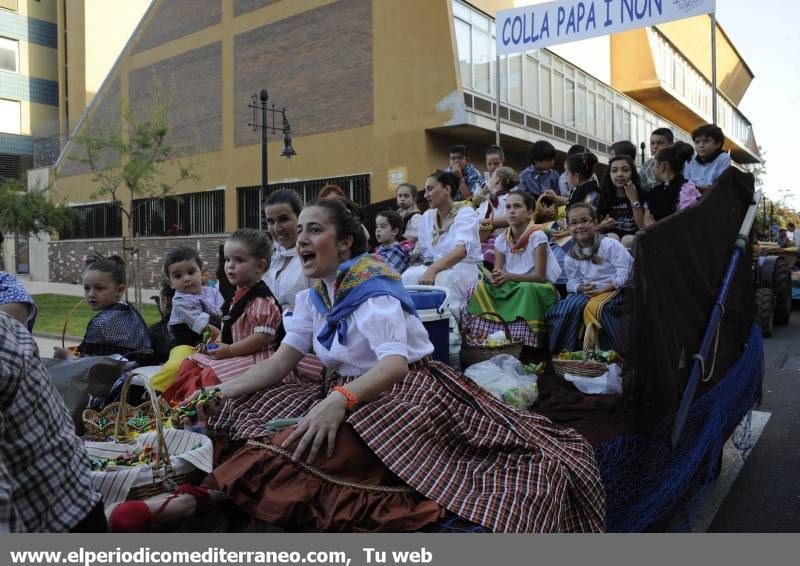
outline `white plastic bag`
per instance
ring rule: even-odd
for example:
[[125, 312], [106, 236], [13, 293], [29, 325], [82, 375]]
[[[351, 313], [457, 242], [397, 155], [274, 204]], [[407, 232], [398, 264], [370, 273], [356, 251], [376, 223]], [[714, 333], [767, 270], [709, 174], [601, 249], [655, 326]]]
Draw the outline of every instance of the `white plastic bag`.
[[533, 374], [527, 374], [522, 364], [518, 359], [506, 354], [500, 354], [490, 359], [470, 366], [465, 371], [465, 375], [482, 388], [507, 404], [523, 409], [527, 408], [534, 403], [538, 395], [537, 382], [537, 376]]
[[572, 375], [567, 372], [564, 376], [565, 379], [571, 382], [582, 392], [588, 394], [622, 394], [622, 388], [621, 370], [619, 364], [610, 364], [607, 372], [600, 376], [593, 378], [589, 378]]

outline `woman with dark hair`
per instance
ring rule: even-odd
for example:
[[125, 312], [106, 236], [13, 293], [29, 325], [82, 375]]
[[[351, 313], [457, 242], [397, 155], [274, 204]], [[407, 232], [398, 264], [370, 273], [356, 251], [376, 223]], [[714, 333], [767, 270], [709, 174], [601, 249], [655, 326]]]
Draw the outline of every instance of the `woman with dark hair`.
[[403, 282], [407, 285], [419, 284], [444, 286], [450, 290], [450, 307], [457, 318], [466, 301], [470, 289], [478, 280], [478, 266], [482, 261], [478, 216], [474, 209], [464, 202], [454, 202], [453, 197], [458, 194], [459, 181], [453, 173], [438, 170], [428, 177], [425, 187], [425, 195], [431, 208], [423, 214], [414, 254], [423, 264], [411, 267], [403, 273]]
[[[542, 416], [509, 407], [455, 371], [429, 358], [434, 348], [397, 274], [367, 253], [360, 223], [335, 201], [323, 200], [305, 208], [299, 218], [298, 248], [306, 276], [316, 281], [314, 287], [298, 294], [293, 315], [285, 320], [286, 336], [275, 355], [220, 386], [214, 402], [205, 406], [216, 415], [208, 422], [217, 434], [244, 445], [211, 473], [203, 488], [183, 487], [174, 497], [124, 503], [111, 514], [111, 529], [144, 530], [152, 521], [168, 523], [184, 519], [225, 496], [254, 518], [291, 530], [360, 531], [414, 531], [434, 523], [450, 512], [498, 532], [597, 531], [604, 527], [604, 494], [591, 446], [575, 431], [556, 426]], [[313, 347], [327, 369], [324, 381], [286, 380], [291, 371]], [[268, 433], [273, 419], [300, 418], [297, 424], [276, 434]]]
[[296, 243], [297, 239], [297, 221], [302, 208], [302, 203], [298, 194], [293, 189], [280, 189], [268, 195], [265, 205], [267, 228], [274, 242], [273, 252], [268, 269], [264, 275], [263, 279], [278, 301], [283, 310], [292, 308], [295, 296], [302, 290], [310, 287], [310, 281], [304, 276], [300, 259], [297, 253]]

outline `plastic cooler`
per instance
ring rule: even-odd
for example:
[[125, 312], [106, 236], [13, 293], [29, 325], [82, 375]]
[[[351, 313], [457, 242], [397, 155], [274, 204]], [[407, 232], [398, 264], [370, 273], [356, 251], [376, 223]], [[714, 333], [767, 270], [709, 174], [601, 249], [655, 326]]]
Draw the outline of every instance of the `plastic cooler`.
[[446, 364], [450, 364], [449, 341], [449, 290], [444, 287], [421, 285], [407, 285], [406, 288], [410, 295], [419, 316], [429, 334], [429, 338], [434, 347], [433, 358]]

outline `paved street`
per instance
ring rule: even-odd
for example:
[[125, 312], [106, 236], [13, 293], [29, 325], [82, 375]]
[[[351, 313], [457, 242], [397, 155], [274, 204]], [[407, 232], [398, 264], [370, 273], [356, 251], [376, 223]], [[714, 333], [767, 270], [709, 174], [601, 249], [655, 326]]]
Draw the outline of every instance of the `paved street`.
[[769, 419], [758, 441], [709, 527], [708, 532], [800, 532], [800, 482], [797, 477], [800, 466], [800, 420], [797, 415], [800, 404], [800, 311], [795, 311], [789, 326], [777, 328], [772, 338], [765, 340], [766, 372], [762, 405], [758, 409], [761, 414], [770, 412]]

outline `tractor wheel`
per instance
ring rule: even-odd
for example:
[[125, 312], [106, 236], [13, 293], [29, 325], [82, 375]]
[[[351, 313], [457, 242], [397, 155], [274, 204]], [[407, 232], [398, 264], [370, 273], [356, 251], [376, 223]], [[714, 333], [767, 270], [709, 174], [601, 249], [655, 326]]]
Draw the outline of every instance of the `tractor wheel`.
[[769, 338], [773, 334], [775, 318], [775, 298], [771, 289], [764, 288], [760, 288], [756, 290], [755, 301], [756, 305], [755, 321], [762, 327], [762, 335]]
[[774, 267], [772, 288], [775, 299], [775, 312], [774, 319], [776, 325], [785, 325], [789, 323], [792, 309], [792, 291], [791, 270], [789, 264], [784, 258], [780, 257]]

